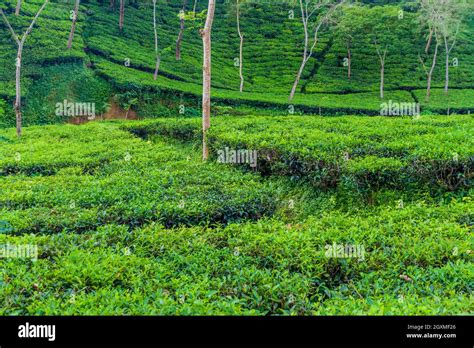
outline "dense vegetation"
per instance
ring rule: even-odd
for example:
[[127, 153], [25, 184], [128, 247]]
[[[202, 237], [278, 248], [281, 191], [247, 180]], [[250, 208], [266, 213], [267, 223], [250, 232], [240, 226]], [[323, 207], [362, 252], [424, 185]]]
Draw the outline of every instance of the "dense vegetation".
[[[73, 2], [53, 1], [46, 9], [26, 43], [24, 57], [23, 85], [26, 96], [25, 124], [42, 124], [60, 121], [54, 114], [54, 103], [67, 100], [96, 102], [99, 113], [106, 112], [109, 104], [117, 102], [124, 108], [130, 107], [147, 116], [159, 114], [178, 115], [179, 105], [187, 105], [186, 115], [194, 115], [199, 112], [202, 43], [197, 29], [203, 25], [200, 16], [186, 21], [180, 61], [175, 60], [175, 43], [179, 28], [178, 14], [182, 7], [180, 2], [158, 1], [158, 34], [161, 59], [160, 76], [157, 81], [153, 80], [154, 61], [152, 9], [150, 1], [130, 1], [125, 12], [125, 25], [122, 32], [118, 27], [118, 8], [109, 8], [108, 1], [82, 0], [74, 46], [70, 51], [65, 48], [70, 26], [70, 12]], [[462, 24], [457, 42], [450, 56], [458, 62], [451, 66], [450, 94], [440, 102], [444, 80], [444, 62], [440, 55], [433, 77], [433, 98], [425, 100], [426, 77], [418, 56], [423, 51], [427, 34], [420, 25], [416, 7], [410, 2], [401, 1], [382, 6], [347, 8], [339, 20], [342, 24], [351, 23], [352, 47], [351, 79], [347, 78], [347, 68], [344, 63], [347, 53], [345, 32], [336, 28], [323, 31], [314, 54], [304, 71], [298, 94], [292, 103], [299, 112], [323, 114], [350, 113], [380, 114], [381, 101], [376, 91], [379, 83], [379, 65], [376, 50], [364, 28], [380, 28], [380, 40], [389, 42], [385, 74], [386, 101], [391, 100], [404, 103], [419, 102], [424, 113], [455, 112], [468, 113], [472, 108], [473, 68], [473, 16], [466, 16]], [[249, 1], [242, 7], [241, 26], [245, 34], [243, 71], [245, 78], [245, 93], [239, 93], [239, 76], [235, 61], [239, 54], [234, 5], [218, 1], [213, 39], [214, 94], [216, 103], [272, 108], [285, 111], [289, 108], [288, 95], [301, 59], [303, 33], [297, 4], [285, 3], [269, 4]], [[15, 46], [5, 25], [1, 21], [0, 28], [4, 33], [0, 39], [1, 54], [0, 93], [10, 106], [14, 94]], [[23, 5], [21, 17], [10, 16], [14, 28], [25, 28], [42, 0], [32, 0]], [[87, 67], [93, 68], [96, 73], [110, 83], [116, 97], [111, 101], [104, 95], [102, 83], [92, 81]], [[0, 123], [12, 125], [11, 109], [7, 107], [6, 116], [0, 117]], [[17, 1], [6, 0], [0, 7], [11, 13]], [[65, 70], [75, 70], [76, 77], [72, 86], [66, 86], [72, 77], [64, 74]], [[50, 103], [41, 104], [48, 90], [63, 90], [60, 96], [50, 91], [46, 96]], [[197, 13], [205, 10], [207, 4], [197, 1]], [[64, 88], [56, 88], [56, 83], [65, 83]], [[85, 85], [89, 86], [88, 93], [80, 88]], [[51, 78], [52, 74], [58, 76], [59, 81]]]
[[[374, 189], [369, 201], [350, 188], [317, 190], [309, 184], [276, 177], [266, 178], [218, 163], [202, 163], [190, 143], [173, 141], [163, 135], [189, 139], [187, 130], [178, 135], [165, 123], [124, 124], [98, 122], [85, 126], [55, 126], [28, 128], [24, 141], [16, 142], [13, 130], [2, 132], [0, 217], [10, 223], [10, 233], [0, 234], [0, 242], [13, 245], [35, 243], [39, 249], [38, 260], [12, 259], [2, 260], [0, 297], [4, 303], [1, 314], [380, 314], [444, 314], [469, 313], [472, 301], [471, 235], [473, 202], [466, 188], [429, 194], [421, 183], [412, 189]], [[363, 258], [327, 258], [324, 247], [334, 243], [365, 246]], [[417, 125], [418, 133], [433, 133], [437, 127], [453, 134], [465, 120], [433, 121]], [[293, 131], [307, 132], [308, 119], [294, 118]], [[373, 172], [373, 162], [363, 161], [356, 164], [359, 171]], [[270, 132], [267, 137], [267, 148], [281, 149]], [[158, 129], [160, 124], [165, 131], [144, 133], [143, 129]], [[347, 130], [348, 116], [338, 126]], [[280, 118], [260, 123], [278, 124]], [[231, 127], [243, 127], [247, 118]], [[460, 162], [467, 155], [458, 149]], [[140, 134], [147, 139], [136, 138], [131, 133]]]

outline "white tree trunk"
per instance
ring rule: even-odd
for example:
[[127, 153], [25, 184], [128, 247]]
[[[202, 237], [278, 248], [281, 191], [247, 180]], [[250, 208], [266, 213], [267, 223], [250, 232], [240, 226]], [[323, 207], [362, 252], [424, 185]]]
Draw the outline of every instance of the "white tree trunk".
[[[306, 57], [303, 60], [301, 65], [296, 76], [292, 89], [290, 93], [289, 101], [292, 101], [296, 92], [296, 89], [299, 83], [303, 72], [306, 64]], [[306, 55], [306, 51], [305, 54]]]
[[187, 0], [183, 0], [183, 7], [180, 14], [181, 15], [180, 22], [180, 29], [176, 42], [176, 47], [175, 54], [176, 60], [181, 60], [181, 45], [184, 33], [185, 25], [185, 20], [184, 15], [185, 17], [185, 11], [187, 3]]
[[349, 44], [348, 46], [348, 50], [347, 48], [348, 56], [348, 78], [350, 81], [351, 77], [351, 49]]
[[290, 93], [289, 100], [290, 101], [292, 101], [296, 92], [297, 87], [299, 83], [306, 64], [308, 59], [308, 54], [309, 38], [307, 18], [306, 17], [303, 4], [303, 0], [300, 0], [300, 6], [302, 17], [303, 26], [305, 39], [304, 40], [304, 49], [302, 62], [298, 71], [292, 88]]
[[21, 100], [21, 75], [22, 55], [24, 44], [28, 36], [31, 32], [38, 18], [48, 3], [49, 0], [45, 0], [43, 4], [40, 8], [27, 29], [23, 35], [20, 41], [18, 36], [15, 33], [9, 22], [2, 9], [0, 9], [0, 13], [11, 34], [13, 39], [18, 47], [17, 55], [16, 60], [16, 72], [15, 76], [16, 84], [16, 95], [14, 107], [16, 115], [16, 126], [17, 136], [21, 138], [22, 128], [22, 123]]
[[238, 34], [240, 38], [239, 60], [239, 65], [240, 85], [240, 92], [243, 92], [244, 83], [243, 70], [243, 49], [244, 37], [241, 31], [240, 26], [240, 7], [239, 0], [237, 0], [237, 24]]
[[426, 46], [425, 47], [425, 53], [428, 53], [429, 49], [431, 45], [432, 40], [434, 32], [432, 28], [430, 26], [430, 31]]
[[161, 61], [158, 49], [158, 38], [156, 20], [156, 0], [153, 0], [153, 14], [154, 34], [154, 41], [156, 60], [154, 76], [154, 80], [156, 80], [159, 72], [160, 62]]
[[380, 63], [380, 98], [383, 99], [384, 97], [384, 82], [385, 64], [388, 47], [387, 44], [384, 49], [383, 54], [382, 53], [378, 45], [376, 40], [374, 41], [375, 45], [376, 51], [379, 57]]
[[17, 0], [17, 3], [15, 11], [15, 15], [18, 16], [20, 12], [22, 3], [22, 0]]
[[380, 82], [380, 98], [383, 99], [384, 97], [384, 61], [381, 65]]
[[427, 93], [426, 98], [428, 99], [430, 98], [431, 84], [432, 79], [432, 75], [434, 71], [436, 64], [437, 57], [438, 53], [439, 43], [437, 42], [435, 46], [435, 51], [433, 57], [432, 65], [428, 73], [427, 84]]
[[445, 71], [445, 83], [444, 92], [447, 96], [448, 92], [449, 84], [449, 50], [446, 41], [446, 52]]
[[159, 72], [160, 65], [161, 61], [161, 58], [157, 55], [156, 59], [154, 75], [154, 79], [156, 82]]
[[209, 152], [207, 144], [207, 131], [210, 127], [211, 99], [211, 33], [215, 10], [215, 0], [208, 0], [208, 8], [206, 21], [204, 29], [201, 30], [201, 34], [203, 42], [203, 85], [202, 108], [203, 145], [203, 159], [204, 161], [208, 159]]
[[124, 14], [125, 0], [120, 0], [119, 18], [119, 29], [122, 30], [124, 25]]
[[16, 72], [15, 76], [16, 84], [16, 97], [14, 106], [16, 117], [16, 126], [17, 136], [21, 138], [22, 128], [22, 123], [21, 100], [21, 67], [22, 59], [23, 43], [19, 43], [16, 61]]
[[80, 0], [76, 0], [75, 5], [74, 12], [73, 16], [71, 29], [67, 46], [68, 49], [71, 49], [75, 32], [76, 24], [77, 19], [79, 10]]

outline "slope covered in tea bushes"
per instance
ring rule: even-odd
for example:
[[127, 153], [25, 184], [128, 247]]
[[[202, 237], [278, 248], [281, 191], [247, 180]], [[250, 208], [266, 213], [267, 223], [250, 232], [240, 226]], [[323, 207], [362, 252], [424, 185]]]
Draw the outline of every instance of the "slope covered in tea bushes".
[[[469, 112], [473, 107], [471, 95], [474, 81], [473, 58], [472, 17], [467, 14], [461, 27], [457, 43], [451, 54], [453, 61], [450, 71], [450, 92], [446, 98], [440, 88], [444, 85], [444, 52], [440, 51], [433, 79], [433, 97], [428, 101], [423, 94], [427, 79], [417, 56], [424, 49], [425, 33], [420, 29], [416, 6], [405, 1], [386, 3], [345, 10], [339, 21], [353, 23], [354, 30], [360, 29], [360, 34], [354, 35], [352, 45], [352, 74], [349, 80], [344, 60], [347, 56], [345, 37], [338, 28], [322, 31], [313, 56], [307, 64], [295, 99], [289, 104], [288, 94], [301, 61], [303, 34], [298, 6], [288, 3], [249, 2], [242, 7], [241, 25], [245, 36], [243, 70], [245, 81], [245, 93], [238, 93], [239, 77], [235, 59], [239, 55], [234, 6], [230, 2], [218, 1], [213, 36], [213, 94], [215, 104], [264, 110], [273, 109], [298, 113], [329, 114], [380, 114], [381, 102], [378, 91], [379, 73], [378, 58], [373, 44], [361, 28], [382, 28], [379, 35], [390, 43], [385, 72], [385, 102], [420, 103], [423, 113]], [[179, 29], [178, 13], [183, 5], [179, 2], [157, 1], [159, 49], [161, 57], [160, 76], [156, 82], [152, 78], [155, 60], [151, 2], [147, 1], [131, 1], [126, 4], [124, 31], [118, 29], [118, 8], [110, 8], [108, 1], [82, 0], [73, 48], [67, 51], [66, 44], [70, 28], [70, 13], [74, 2], [53, 0], [40, 17], [25, 46], [22, 79], [25, 125], [68, 121], [55, 115], [55, 104], [64, 100], [96, 103], [97, 114], [106, 113], [111, 104], [117, 103], [123, 108], [132, 108], [142, 117], [176, 116], [182, 104], [186, 106], [185, 115], [199, 116], [202, 72], [202, 44], [198, 29], [202, 24], [201, 16], [186, 21], [180, 61], [175, 60], [175, 43]], [[0, 30], [5, 34], [0, 37], [0, 96], [5, 99], [4, 113], [0, 113], [0, 125], [12, 127], [14, 120], [11, 105], [13, 101], [16, 47], [2, 20]], [[23, 5], [20, 17], [13, 16], [16, 1], [6, 0], [1, 5], [18, 34], [23, 32], [42, 1], [32, 0]], [[205, 3], [197, 2], [197, 14], [205, 10]]]
[[[62, 125], [25, 128], [24, 137], [18, 140], [13, 129], [0, 130], [0, 246], [36, 245], [37, 260], [25, 258], [0, 258], [0, 315], [268, 315], [272, 314], [329, 315], [431, 315], [468, 314], [472, 312], [472, 243], [473, 203], [469, 185], [449, 192], [444, 186], [432, 193], [420, 182], [404, 188], [371, 187], [372, 198], [369, 202], [352, 188], [328, 188], [321, 190], [301, 180], [293, 183], [289, 177], [272, 175], [291, 168], [291, 162], [275, 161], [266, 177], [245, 168], [219, 163], [214, 158], [205, 164], [199, 160], [199, 147], [192, 147], [198, 130], [193, 122], [168, 118], [151, 122], [94, 122], [83, 126]], [[280, 117], [221, 118], [212, 133], [213, 146], [258, 146], [259, 153], [265, 148], [284, 154], [306, 152], [305, 161], [332, 154], [329, 133], [352, 136], [356, 144], [368, 141], [366, 150], [403, 162], [418, 156], [436, 156], [449, 162], [449, 147], [443, 157], [444, 135], [448, 133], [461, 163], [472, 155], [469, 133], [462, 133], [458, 125], [472, 123], [465, 117], [434, 117], [415, 121], [400, 119], [378, 119], [379, 125], [373, 128], [358, 117], [328, 118]], [[355, 247], [360, 253], [350, 256], [328, 254], [328, 248], [335, 245], [345, 249]], [[237, 135], [247, 128], [247, 137], [225, 137], [224, 127], [232, 128]], [[407, 147], [396, 152], [396, 132]], [[326, 137], [309, 138], [311, 127], [315, 133]], [[359, 167], [371, 170], [371, 163], [363, 162]], [[365, 153], [350, 153], [350, 160]], [[285, 142], [289, 131], [294, 142]]]
[[[276, 174], [304, 180], [319, 188], [328, 188], [346, 184], [362, 192], [370, 192], [381, 187], [415, 188], [426, 184], [451, 190], [471, 186], [474, 165], [474, 144], [470, 135], [474, 130], [473, 118], [469, 116], [426, 116], [411, 118], [397, 118], [352, 116], [334, 117], [289, 117], [215, 117], [209, 135], [211, 157], [217, 158], [218, 151], [226, 148], [235, 149], [255, 149], [258, 154], [258, 170], [265, 174]], [[171, 120], [161, 119], [130, 125], [131, 130], [141, 136], [157, 134], [187, 140], [201, 141], [200, 123], [195, 119], [179, 119]]]

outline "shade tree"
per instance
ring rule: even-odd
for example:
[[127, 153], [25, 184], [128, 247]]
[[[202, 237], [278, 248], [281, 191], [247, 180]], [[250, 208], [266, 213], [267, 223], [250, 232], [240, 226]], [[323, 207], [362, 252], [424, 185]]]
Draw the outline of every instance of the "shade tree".
[[203, 159], [204, 161], [208, 159], [209, 153], [207, 141], [207, 132], [210, 127], [211, 99], [211, 55], [212, 43], [211, 36], [216, 4], [215, 0], [208, 0], [208, 7], [205, 25], [200, 31], [203, 43], [203, 81], [202, 104], [202, 121], [203, 143]]

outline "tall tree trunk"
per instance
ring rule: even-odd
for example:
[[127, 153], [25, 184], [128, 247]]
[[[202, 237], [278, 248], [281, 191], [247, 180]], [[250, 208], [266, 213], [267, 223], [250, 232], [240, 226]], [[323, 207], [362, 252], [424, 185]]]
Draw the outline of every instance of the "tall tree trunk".
[[15, 15], [18, 16], [20, 12], [22, 3], [22, 0], [17, 0], [17, 3], [15, 11]]
[[427, 84], [427, 93], [426, 98], [428, 99], [430, 98], [431, 84], [432, 79], [432, 75], [434, 71], [436, 64], [437, 57], [438, 53], [439, 43], [437, 42], [435, 46], [435, 51], [433, 57], [432, 65], [428, 73]]
[[448, 43], [446, 37], [444, 39], [446, 52], [445, 69], [445, 83], [444, 92], [446, 96], [448, 94], [449, 82], [449, 57], [450, 51], [448, 47]]
[[[292, 89], [290, 93], [289, 101], [292, 101], [294, 97], [296, 90], [297, 87], [299, 83], [303, 72], [306, 64], [306, 58], [304, 58], [296, 76]], [[306, 51], [305, 54], [306, 56]]]
[[154, 79], [156, 82], [159, 73], [160, 63], [161, 63], [161, 59], [158, 54], [156, 57], [156, 61], [154, 75]]
[[445, 47], [445, 56], [446, 54], [445, 61], [445, 83], [444, 92], [446, 96], [448, 94], [449, 84], [449, 63], [450, 53], [454, 47], [455, 46], [460, 24], [458, 23], [455, 34], [452, 37], [453, 40], [451, 46], [449, 46], [449, 39], [448, 35], [445, 30], [444, 32], [443, 30], [443, 36]]
[[383, 54], [382, 53], [378, 45], [376, 40], [374, 41], [377, 53], [379, 57], [380, 63], [380, 98], [383, 99], [384, 97], [384, 82], [385, 64], [388, 47], [387, 44], [384, 49]]
[[203, 79], [202, 114], [203, 140], [203, 159], [205, 162], [208, 158], [209, 152], [207, 144], [207, 131], [210, 127], [211, 99], [211, 34], [215, 8], [215, 0], [208, 0], [208, 8], [205, 26], [200, 32], [203, 42]]
[[432, 40], [434, 31], [433, 32], [433, 28], [430, 27], [430, 31], [426, 46], [425, 47], [425, 53], [428, 53], [429, 49], [431, 45]]
[[119, 21], [119, 29], [122, 30], [124, 25], [124, 16], [125, 0], [120, 0]]
[[73, 16], [71, 29], [67, 46], [68, 49], [71, 49], [75, 32], [76, 24], [77, 19], [79, 10], [80, 0], [76, 0], [75, 5], [74, 12]]
[[384, 61], [381, 65], [381, 69], [380, 92], [380, 98], [383, 99], [384, 97]]
[[238, 34], [240, 38], [239, 62], [239, 66], [240, 84], [240, 92], [243, 92], [244, 83], [243, 70], [243, 49], [244, 37], [241, 31], [240, 26], [240, 7], [239, 0], [237, 0], [237, 9], [236, 7], [237, 15], [237, 24]]
[[153, 0], [153, 14], [154, 34], [154, 40], [155, 50], [156, 60], [154, 76], [154, 80], [156, 80], [158, 75], [160, 64], [161, 59], [158, 50], [158, 38], [156, 20], [156, 1], [158, 0]]
[[0, 9], [0, 13], [11, 34], [13, 39], [17, 45], [18, 48], [16, 60], [16, 72], [15, 76], [16, 82], [16, 97], [14, 107], [16, 115], [16, 126], [17, 136], [21, 138], [22, 128], [21, 98], [21, 73], [22, 55], [24, 44], [28, 36], [31, 32], [38, 18], [48, 3], [49, 0], [45, 0], [43, 4], [38, 11], [32, 21], [30, 25], [25, 32], [21, 38], [21, 41], [15, 33], [7, 18], [4, 13], [2, 9]]
[[180, 30], [178, 34], [178, 37], [176, 41], [176, 50], [175, 52], [176, 60], [180, 60], [181, 58], [181, 45], [184, 33], [185, 25], [185, 13], [187, 2], [187, 0], [183, 0], [183, 5], [182, 9], [180, 13]]
[[23, 42], [18, 47], [16, 62], [16, 75], [15, 73], [16, 81], [16, 97], [14, 106], [16, 117], [16, 126], [17, 136], [21, 138], [22, 130], [22, 123], [21, 100], [21, 66], [22, 60]]

